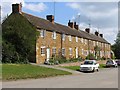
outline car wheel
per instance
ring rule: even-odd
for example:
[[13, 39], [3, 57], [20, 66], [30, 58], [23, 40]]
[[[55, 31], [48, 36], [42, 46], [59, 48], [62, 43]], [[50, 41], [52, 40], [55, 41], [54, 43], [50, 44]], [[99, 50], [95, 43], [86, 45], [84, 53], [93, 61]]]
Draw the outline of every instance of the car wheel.
[[100, 69], [97, 69], [97, 73], [99, 70]]
[[95, 69], [93, 68], [92, 72], [95, 72]]

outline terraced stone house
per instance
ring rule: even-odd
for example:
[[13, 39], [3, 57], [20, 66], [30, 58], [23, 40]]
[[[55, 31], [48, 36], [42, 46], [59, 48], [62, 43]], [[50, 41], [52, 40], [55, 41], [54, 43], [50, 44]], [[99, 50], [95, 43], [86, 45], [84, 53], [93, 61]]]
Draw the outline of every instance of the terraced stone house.
[[67, 26], [54, 22], [54, 16], [52, 15], [47, 15], [45, 19], [32, 15], [22, 12], [22, 8], [21, 4], [13, 4], [12, 7], [12, 13], [18, 13], [25, 17], [31, 24], [35, 26], [37, 31], [39, 31], [39, 36], [36, 42], [36, 63], [43, 63], [46, 61], [44, 60], [49, 61], [51, 57], [56, 56], [62, 55], [63, 56], [67, 58], [65, 59], [76, 58], [80, 57], [84, 59], [85, 59], [88, 54], [91, 53], [95, 54], [95, 46], [98, 46], [100, 49], [100, 55], [101, 59], [102, 57], [107, 58], [111, 58], [111, 47], [110, 43], [103, 38], [103, 34], [98, 34], [100, 33], [96, 31], [94, 34], [90, 33], [90, 29], [88, 28], [87, 27], [84, 31], [79, 29], [79, 26], [75, 23], [77, 22], [71, 22], [69, 19], [68, 24], [68, 26]]

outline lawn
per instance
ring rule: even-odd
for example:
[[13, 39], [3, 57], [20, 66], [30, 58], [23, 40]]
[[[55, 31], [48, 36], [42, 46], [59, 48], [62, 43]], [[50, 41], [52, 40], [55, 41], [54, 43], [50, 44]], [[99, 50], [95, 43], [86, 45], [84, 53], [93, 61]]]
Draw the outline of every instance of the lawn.
[[61, 75], [68, 75], [72, 73], [60, 70], [48, 68], [45, 67], [35, 66], [27, 64], [3, 64], [2, 67], [2, 80], [13, 80], [24, 79], [35, 78], [33, 79], [42, 78], [49, 77]]
[[78, 71], [80, 70], [80, 66], [62, 66], [65, 68]]
[[99, 68], [106, 68], [106, 65], [104, 64], [100, 64]]
[[[80, 66], [62, 66], [65, 68], [73, 70], [78, 71], [80, 70]], [[105, 64], [100, 64], [99, 68], [105, 68]]]

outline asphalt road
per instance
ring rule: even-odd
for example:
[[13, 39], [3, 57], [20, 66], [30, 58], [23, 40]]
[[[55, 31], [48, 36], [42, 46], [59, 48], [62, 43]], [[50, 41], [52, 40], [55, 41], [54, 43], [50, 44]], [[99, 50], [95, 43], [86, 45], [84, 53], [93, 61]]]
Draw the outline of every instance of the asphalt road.
[[3, 82], [2, 84], [2, 88], [118, 88], [118, 69], [116, 68], [108, 68], [106, 69], [100, 69], [100, 71], [99, 72], [91, 73], [80, 73], [82, 72], [75, 74], [71, 75], [67, 75], [63, 76], [53, 77], [38, 79], [21, 80], [15, 81]]

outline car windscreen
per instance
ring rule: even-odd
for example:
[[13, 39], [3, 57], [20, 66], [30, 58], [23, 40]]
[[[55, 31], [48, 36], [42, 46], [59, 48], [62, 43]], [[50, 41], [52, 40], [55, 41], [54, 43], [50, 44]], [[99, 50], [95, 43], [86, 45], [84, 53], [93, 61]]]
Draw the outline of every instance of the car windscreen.
[[85, 61], [84, 64], [87, 65], [92, 65], [93, 63], [93, 61]]
[[113, 64], [113, 61], [111, 60], [109, 61], [107, 61], [106, 64]]

